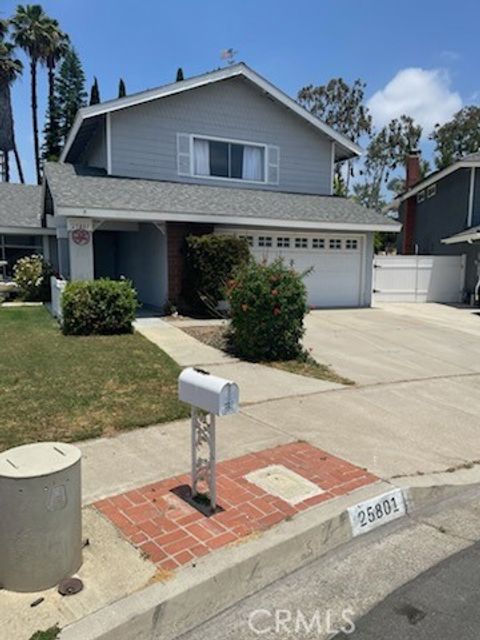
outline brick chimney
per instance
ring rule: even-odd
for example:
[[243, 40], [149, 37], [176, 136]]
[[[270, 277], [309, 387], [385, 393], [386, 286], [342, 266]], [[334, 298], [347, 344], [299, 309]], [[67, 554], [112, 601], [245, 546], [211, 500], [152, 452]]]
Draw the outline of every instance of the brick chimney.
[[421, 179], [420, 168], [420, 150], [413, 150], [407, 155], [406, 166], [406, 188], [408, 189], [415, 185]]
[[[416, 194], [407, 199], [404, 203], [403, 240], [403, 254], [412, 254], [414, 251], [415, 225], [416, 209]], [[406, 189], [408, 190], [421, 180], [420, 165], [420, 151], [416, 150], [412, 150], [407, 156], [406, 163]]]

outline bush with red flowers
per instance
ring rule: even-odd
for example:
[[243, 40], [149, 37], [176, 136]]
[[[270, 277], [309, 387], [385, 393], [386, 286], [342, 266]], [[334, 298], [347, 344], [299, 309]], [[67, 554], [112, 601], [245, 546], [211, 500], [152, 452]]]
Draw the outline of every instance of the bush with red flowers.
[[234, 278], [228, 282], [227, 296], [231, 309], [231, 345], [235, 353], [242, 358], [254, 361], [292, 360], [300, 356], [302, 352], [301, 339], [304, 333], [303, 320], [308, 310], [306, 289], [302, 274], [287, 266], [279, 259], [270, 264], [260, 264], [252, 261], [237, 271]]

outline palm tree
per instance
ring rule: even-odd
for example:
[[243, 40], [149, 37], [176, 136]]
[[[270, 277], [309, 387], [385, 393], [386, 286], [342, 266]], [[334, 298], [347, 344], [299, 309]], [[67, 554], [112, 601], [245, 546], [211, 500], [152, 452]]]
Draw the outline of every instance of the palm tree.
[[24, 183], [24, 177], [19, 155], [15, 139], [13, 117], [11, 103], [10, 86], [21, 74], [23, 70], [23, 66], [20, 60], [14, 57], [14, 46], [10, 43], [3, 40], [8, 30], [8, 22], [4, 20], [0, 20], [0, 149], [3, 153], [5, 165], [5, 178], [8, 183], [10, 178], [9, 153], [13, 149], [15, 157], [20, 182]]
[[60, 29], [58, 21], [54, 19], [49, 19], [48, 32], [48, 41], [44, 53], [44, 57], [40, 60], [46, 65], [48, 72], [48, 99], [50, 108], [55, 98], [55, 69], [56, 65], [65, 55], [69, 49], [70, 42], [68, 36]]
[[35, 160], [37, 183], [41, 184], [40, 159], [40, 150], [38, 124], [37, 85], [37, 63], [46, 60], [49, 47], [52, 28], [52, 21], [45, 13], [40, 5], [18, 5], [16, 12], [11, 21], [14, 43], [25, 51], [30, 60], [31, 90], [31, 102]]

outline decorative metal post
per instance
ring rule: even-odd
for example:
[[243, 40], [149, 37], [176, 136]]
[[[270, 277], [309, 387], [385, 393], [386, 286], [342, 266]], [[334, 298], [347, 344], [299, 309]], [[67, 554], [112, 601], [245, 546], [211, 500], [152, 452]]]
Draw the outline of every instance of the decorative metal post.
[[196, 504], [196, 508], [202, 511], [198, 497], [200, 492], [198, 484], [203, 483], [202, 493], [207, 492], [212, 513], [216, 511], [216, 436], [215, 432], [216, 416], [223, 416], [235, 414], [239, 409], [239, 389], [236, 383], [210, 374], [206, 371], [189, 367], [183, 370], [179, 377], [179, 399], [191, 405], [191, 490], [190, 494], [191, 504]]
[[216, 475], [215, 470], [216, 458], [215, 415], [212, 413], [206, 413], [200, 410], [196, 407], [192, 406], [191, 415], [191, 448], [192, 456], [191, 483], [192, 498], [195, 499], [199, 492], [198, 485], [201, 481], [205, 484], [210, 500], [210, 504], [212, 512], [216, 510]]

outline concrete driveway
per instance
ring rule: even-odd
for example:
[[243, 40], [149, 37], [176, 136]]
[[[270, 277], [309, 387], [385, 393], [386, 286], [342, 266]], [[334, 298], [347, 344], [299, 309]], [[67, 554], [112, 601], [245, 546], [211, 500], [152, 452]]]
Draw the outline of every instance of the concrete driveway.
[[438, 304], [389, 304], [380, 308], [351, 310], [314, 311], [307, 316], [305, 343], [318, 361], [329, 364], [339, 373], [352, 379], [359, 384], [367, 384], [424, 379], [480, 373], [480, 315], [473, 314], [471, 309], [460, 309]]
[[305, 342], [317, 360], [331, 365], [337, 372], [354, 380], [358, 386], [298, 398], [258, 404], [245, 409], [244, 414], [298, 438], [303, 438], [333, 453], [365, 467], [383, 478], [403, 482], [398, 476], [405, 476], [404, 482], [428, 483], [433, 481], [427, 475], [434, 472], [435, 484], [443, 476], [445, 482], [468, 482], [470, 478], [480, 479], [480, 316], [467, 309], [459, 309], [437, 304], [393, 304], [373, 309], [315, 311], [307, 316]]

